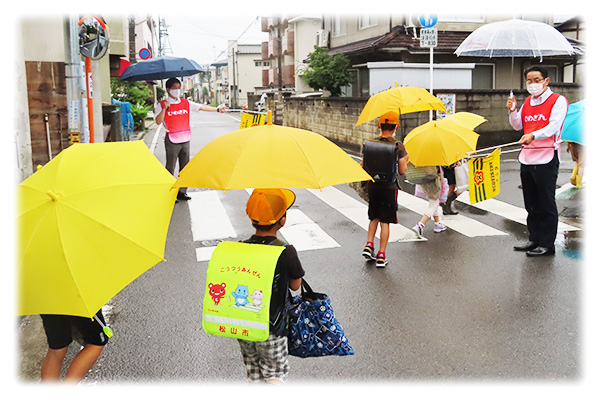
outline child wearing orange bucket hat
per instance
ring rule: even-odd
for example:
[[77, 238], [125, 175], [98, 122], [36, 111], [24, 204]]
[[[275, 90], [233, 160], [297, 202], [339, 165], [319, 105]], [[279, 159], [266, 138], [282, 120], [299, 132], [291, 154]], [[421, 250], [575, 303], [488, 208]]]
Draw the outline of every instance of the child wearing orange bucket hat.
[[[367, 242], [362, 253], [366, 259], [376, 261], [376, 267], [383, 268], [389, 263], [385, 253], [389, 237], [389, 223], [398, 223], [397, 214], [398, 205], [397, 200], [398, 185], [396, 174], [405, 175], [408, 158], [408, 154], [402, 142], [396, 141], [394, 135], [399, 125], [399, 113], [391, 111], [383, 115], [379, 119], [378, 126], [381, 130], [381, 136], [374, 140], [366, 141], [363, 147], [363, 167], [373, 178], [375, 182], [367, 181], [367, 191], [369, 196], [368, 217], [370, 221], [368, 229]], [[380, 226], [380, 239], [379, 250], [375, 256], [374, 246], [375, 233]]]
[[257, 342], [238, 339], [249, 382], [256, 383], [272, 383], [279, 384], [284, 383], [289, 373], [287, 326], [287, 316], [288, 288], [296, 291], [300, 288], [304, 271], [295, 248], [277, 237], [277, 233], [285, 224], [287, 216], [287, 210], [295, 203], [295, 194], [287, 189], [255, 189], [248, 200], [246, 208], [246, 212], [256, 231], [245, 243], [285, 246], [277, 262], [273, 283], [270, 307], [270, 322], [268, 339], [264, 342]]

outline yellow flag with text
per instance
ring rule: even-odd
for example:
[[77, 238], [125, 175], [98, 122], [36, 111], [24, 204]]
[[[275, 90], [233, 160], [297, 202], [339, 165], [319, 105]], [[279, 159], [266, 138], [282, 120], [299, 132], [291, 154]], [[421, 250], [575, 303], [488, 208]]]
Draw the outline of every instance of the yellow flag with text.
[[494, 197], [500, 193], [500, 150], [497, 149], [489, 155], [483, 158], [477, 158], [469, 160], [469, 189], [470, 203], [472, 204], [486, 200]]
[[240, 129], [242, 129], [255, 126], [264, 125], [265, 121], [265, 114], [254, 114], [243, 112], [241, 116]]

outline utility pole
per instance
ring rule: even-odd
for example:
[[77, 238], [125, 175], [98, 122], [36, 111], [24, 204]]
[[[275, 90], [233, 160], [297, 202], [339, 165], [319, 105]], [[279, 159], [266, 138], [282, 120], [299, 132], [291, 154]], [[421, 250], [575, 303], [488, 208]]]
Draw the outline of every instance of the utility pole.
[[135, 30], [135, 18], [132, 14], [129, 18], [129, 60], [131, 64], [135, 64], [137, 61], [136, 53]]
[[232, 104], [230, 106], [235, 109], [239, 108], [238, 103], [238, 83], [236, 69], [237, 71], [236, 64], [235, 54], [236, 50], [235, 44], [232, 48], [232, 59], [231, 66], [232, 64], [231, 79], [232, 79], [231, 92], [230, 92]]
[[169, 53], [172, 54], [172, 49], [167, 45], [168, 41], [168, 31], [167, 29], [168, 27], [165, 21], [165, 18], [159, 16], [158, 22], [159, 48], [159, 56], [165, 56], [167, 52], [167, 47]]
[[70, 143], [85, 142], [89, 142], [89, 138], [84, 125], [82, 115], [85, 110], [82, 104], [82, 87], [84, 87], [80, 51], [78, 37], [78, 18], [72, 15], [65, 18], [65, 67], [68, 113], [68, 127]]
[[277, 29], [277, 36], [278, 58], [278, 86], [279, 92], [281, 92], [283, 87], [282, 78], [282, 68], [283, 58], [282, 54], [281, 31], [281, 18], [278, 18]]

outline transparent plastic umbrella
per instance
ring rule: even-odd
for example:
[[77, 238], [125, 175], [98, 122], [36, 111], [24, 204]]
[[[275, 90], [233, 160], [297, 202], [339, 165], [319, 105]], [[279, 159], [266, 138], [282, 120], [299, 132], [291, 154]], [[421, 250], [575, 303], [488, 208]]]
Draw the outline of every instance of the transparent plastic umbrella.
[[471, 33], [461, 44], [454, 53], [458, 56], [491, 57], [541, 57], [568, 55], [576, 55], [580, 54], [557, 29], [545, 23], [518, 19], [513, 19], [485, 24]]

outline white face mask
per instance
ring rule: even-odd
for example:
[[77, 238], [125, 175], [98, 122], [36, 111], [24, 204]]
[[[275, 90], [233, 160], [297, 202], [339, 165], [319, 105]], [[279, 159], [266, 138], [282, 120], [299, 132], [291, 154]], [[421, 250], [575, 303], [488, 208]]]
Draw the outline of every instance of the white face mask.
[[530, 94], [534, 96], [539, 96], [544, 90], [544, 86], [542, 81], [541, 83], [537, 83], [527, 84], [527, 90]]
[[179, 98], [180, 94], [180, 89], [169, 89], [169, 93], [171, 96], [172, 97], [176, 99]]

